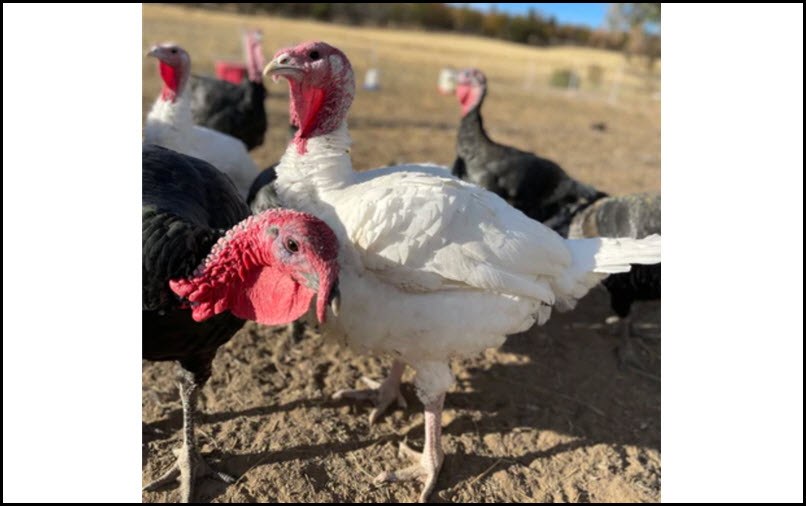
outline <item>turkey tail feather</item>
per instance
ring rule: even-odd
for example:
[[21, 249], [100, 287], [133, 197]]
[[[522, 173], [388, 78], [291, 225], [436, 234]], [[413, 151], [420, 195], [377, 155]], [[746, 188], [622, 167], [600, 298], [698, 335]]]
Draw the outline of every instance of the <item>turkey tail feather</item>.
[[557, 279], [555, 288], [558, 309], [563, 310], [573, 309], [577, 300], [584, 296], [589, 290], [610, 274], [628, 272], [632, 264], [655, 264], [661, 262], [661, 236], [656, 234], [641, 239], [623, 238], [597, 238], [568, 240], [567, 244], [572, 254], [573, 259], [572, 264], [561, 277]]
[[631, 264], [653, 264], [661, 262], [661, 235], [654, 234], [642, 239], [622, 238], [601, 238], [568, 240], [568, 244], [574, 257], [574, 263], [580, 262], [580, 267], [591, 272], [611, 274], [615, 273], [628, 272]]

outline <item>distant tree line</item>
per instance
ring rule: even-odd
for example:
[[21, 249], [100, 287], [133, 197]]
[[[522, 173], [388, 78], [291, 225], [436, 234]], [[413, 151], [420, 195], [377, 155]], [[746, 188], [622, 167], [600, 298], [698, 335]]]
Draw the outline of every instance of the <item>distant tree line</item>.
[[[454, 31], [491, 37], [536, 46], [574, 45], [628, 51], [628, 55], [638, 52], [628, 45], [635, 25], [617, 27], [611, 24], [611, 30], [591, 28], [558, 23], [553, 16], [546, 17], [534, 9], [530, 9], [526, 15], [513, 15], [498, 11], [494, 6], [486, 13], [473, 9], [469, 5], [453, 6], [441, 3], [212, 3], [184, 4], [185, 5], [250, 14], [265, 14], [295, 18], [306, 18], [352, 25], [417, 28], [429, 30]], [[642, 33], [641, 45], [660, 49], [659, 36]], [[622, 5], [657, 6], [657, 22], [660, 22], [660, 4], [617, 4]]]
[[612, 32], [625, 32], [629, 34], [626, 42], [622, 48], [628, 60], [634, 55], [642, 55], [647, 57], [647, 62], [650, 69], [661, 55], [661, 45], [659, 36], [652, 36], [647, 33], [646, 24], [655, 24], [660, 28], [661, 16], [661, 5], [657, 3], [612, 3], [608, 15], [607, 22]]

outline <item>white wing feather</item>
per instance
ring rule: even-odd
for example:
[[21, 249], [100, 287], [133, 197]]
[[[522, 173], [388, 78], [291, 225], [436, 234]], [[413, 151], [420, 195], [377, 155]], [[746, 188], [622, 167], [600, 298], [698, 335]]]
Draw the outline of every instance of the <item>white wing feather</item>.
[[422, 166], [400, 166], [356, 174], [356, 182], [343, 191], [335, 207], [348, 235], [359, 253], [364, 267], [398, 288], [411, 291], [431, 291], [455, 288], [490, 290], [506, 294], [527, 296], [552, 304], [555, 299], [550, 285], [552, 279], [560, 275], [571, 265], [572, 255], [562, 238], [550, 229], [530, 219], [494, 194], [435, 170], [422, 170]]
[[190, 135], [189, 154], [205, 160], [229, 176], [244, 198], [248, 193], [249, 187], [258, 173], [257, 167], [249, 154], [245, 144], [239, 139], [205, 127], [194, 125]]
[[391, 167], [354, 173], [349, 155], [350, 140], [345, 124], [329, 135], [309, 139], [306, 152], [300, 153], [296, 146], [290, 144], [277, 169], [277, 188], [282, 200], [290, 206], [316, 214], [334, 229], [342, 245], [340, 282], [343, 294], [341, 314], [324, 325], [329, 335], [339, 336], [361, 349], [390, 353], [413, 364], [471, 353], [502, 344], [505, 335], [522, 331], [549, 318], [552, 304], [569, 307], [607, 274], [629, 269], [629, 263], [660, 261], [660, 243], [642, 245], [640, 241], [618, 240], [566, 241], [552, 230], [529, 218], [494, 194], [453, 177], [437, 166], [419, 165]]

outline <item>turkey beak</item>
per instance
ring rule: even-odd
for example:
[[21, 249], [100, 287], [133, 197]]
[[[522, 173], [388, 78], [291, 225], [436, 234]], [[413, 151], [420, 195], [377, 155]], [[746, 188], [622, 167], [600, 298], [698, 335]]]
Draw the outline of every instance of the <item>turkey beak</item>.
[[263, 71], [263, 76], [265, 77], [270, 75], [275, 83], [282, 76], [289, 78], [296, 77], [303, 73], [303, 69], [295, 65], [291, 64], [291, 57], [287, 54], [281, 54], [276, 57], [270, 62], [266, 66]]
[[159, 58], [159, 54], [160, 50], [159, 46], [154, 45], [156, 46], [152, 46], [147, 54], [149, 56]]

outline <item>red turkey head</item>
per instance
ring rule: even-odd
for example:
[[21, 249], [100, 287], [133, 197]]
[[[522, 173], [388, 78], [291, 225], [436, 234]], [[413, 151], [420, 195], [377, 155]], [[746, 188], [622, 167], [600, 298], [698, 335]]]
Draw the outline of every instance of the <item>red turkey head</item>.
[[274, 208], [248, 218], [231, 229], [218, 242], [190, 278], [169, 281], [170, 289], [190, 303], [194, 320], [200, 321], [229, 309], [237, 317], [269, 325], [285, 324], [295, 320], [307, 312], [314, 295], [317, 296], [316, 313], [319, 321], [324, 323], [328, 302], [337, 314], [339, 298], [337, 284], [339, 269], [337, 259], [339, 244], [334, 232], [323, 222], [312, 215], [284, 209]]
[[284, 76], [289, 81], [291, 123], [300, 126], [294, 139], [301, 154], [306, 152], [306, 140], [312, 137], [329, 133], [339, 127], [344, 120], [353, 100], [355, 92], [354, 75], [349, 60], [341, 51], [323, 42], [307, 42], [278, 51], [271, 62], [264, 68], [263, 75], [271, 75], [275, 81]]
[[173, 43], [163, 43], [151, 47], [148, 55], [155, 57], [159, 60], [159, 66], [160, 74], [164, 83], [162, 94], [162, 99], [168, 101], [175, 101], [177, 96], [179, 96], [187, 83], [190, 75], [190, 56], [183, 48]]
[[463, 117], [471, 110], [480, 104], [486, 94], [486, 77], [482, 72], [476, 69], [465, 69], [458, 73], [457, 80], [456, 95], [461, 105]]

